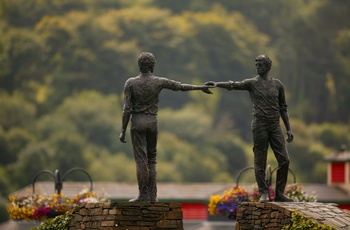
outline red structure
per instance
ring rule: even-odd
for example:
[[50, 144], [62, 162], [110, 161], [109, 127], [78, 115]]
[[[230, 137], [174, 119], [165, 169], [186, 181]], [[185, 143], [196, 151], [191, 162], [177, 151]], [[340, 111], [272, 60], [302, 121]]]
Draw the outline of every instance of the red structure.
[[185, 219], [196, 220], [206, 220], [208, 217], [208, 211], [207, 203], [198, 203], [192, 202], [194, 203], [182, 203], [183, 218]]
[[329, 163], [328, 164], [328, 172], [327, 185], [330, 186], [336, 186], [338, 185], [342, 187], [346, 186], [350, 186], [350, 152], [346, 152], [345, 146], [341, 146], [340, 150], [337, 152], [330, 155], [325, 158]]

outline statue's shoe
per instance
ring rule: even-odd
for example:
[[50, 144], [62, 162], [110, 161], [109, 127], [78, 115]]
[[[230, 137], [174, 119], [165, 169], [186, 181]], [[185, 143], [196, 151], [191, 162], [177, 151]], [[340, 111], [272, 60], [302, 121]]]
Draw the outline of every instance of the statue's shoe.
[[294, 200], [285, 196], [286, 195], [276, 195], [274, 199], [275, 202], [294, 202]]

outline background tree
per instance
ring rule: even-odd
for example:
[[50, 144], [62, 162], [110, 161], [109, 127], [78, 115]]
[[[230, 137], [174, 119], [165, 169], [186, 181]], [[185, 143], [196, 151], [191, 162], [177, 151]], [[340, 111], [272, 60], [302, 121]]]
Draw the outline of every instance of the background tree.
[[[121, 124], [123, 86], [126, 79], [138, 75], [137, 58], [141, 51], [152, 51], [157, 59], [155, 75], [168, 77], [184, 83], [201, 84], [210, 80], [216, 81], [239, 80], [255, 76], [254, 58], [265, 52], [273, 61], [271, 76], [281, 79], [285, 87], [292, 127], [296, 137], [294, 142], [288, 145], [291, 159], [291, 167], [300, 183], [309, 182], [326, 183], [326, 165], [322, 160], [325, 155], [335, 152], [341, 143], [349, 145], [350, 115], [349, 48], [349, 27], [348, 12], [350, 2], [337, 0], [311, 1], [288, 1], [270, 0], [233, 1], [223, 0], [218, 1], [196, 0], [191, 1], [141, 0], [134, 1], [118, 0], [78, 0], [74, 1], [58, 0], [46, 1], [0, 0], [0, 156], [0, 194], [6, 194], [31, 183], [36, 172], [43, 169], [64, 171], [71, 167], [82, 166], [94, 176], [94, 180], [135, 181], [132, 146], [120, 144], [117, 139]], [[252, 164], [252, 144], [250, 126], [251, 103], [247, 92], [232, 92], [213, 89], [214, 95], [207, 96], [199, 92], [182, 93], [169, 91], [162, 91], [159, 114], [159, 132], [158, 169], [160, 181], [189, 182], [224, 182], [232, 183], [241, 169]], [[78, 174], [72, 176], [72, 180], [87, 179]], [[130, 144], [130, 134], [126, 138]]]

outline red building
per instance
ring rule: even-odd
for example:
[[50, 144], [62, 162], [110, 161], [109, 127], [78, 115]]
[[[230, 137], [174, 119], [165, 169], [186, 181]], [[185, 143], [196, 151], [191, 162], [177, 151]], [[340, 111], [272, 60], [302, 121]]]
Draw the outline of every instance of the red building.
[[[330, 155], [325, 157], [325, 159], [328, 163], [327, 168], [327, 186], [330, 187], [335, 188], [341, 191], [349, 196], [350, 194], [350, 152], [346, 151], [345, 146], [341, 146], [340, 150]], [[336, 202], [339, 206], [341, 208], [350, 210], [350, 202], [346, 196], [345, 199], [340, 201]]]

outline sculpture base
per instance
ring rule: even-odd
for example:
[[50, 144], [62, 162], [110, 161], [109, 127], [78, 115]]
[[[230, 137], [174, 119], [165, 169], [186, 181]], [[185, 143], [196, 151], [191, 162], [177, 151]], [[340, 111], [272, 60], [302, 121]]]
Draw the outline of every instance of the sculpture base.
[[263, 203], [243, 202], [239, 204], [236, 217], [237, 219], [236, 230], [266, 229], [278, 230], [283, 228], [283, 227], [292, 223], [292, 213], [297, 212], [301, 213], [301, 215], [309, 217], [318, 223], [331, 225], [338, 229], [350, 229], [350, 213], [346, 210], [339, 209], [335, 204], [311, 202], [269, 202]]
[[108, 202], [106, 203], [91, 203], [83, 205], [76, 209], [73, 214], [73, 217], [69, 225], [69, 230], [82, 229], [116, 230], [121, 229], [138, 229], [142, 230], [155, 229], [183, 229], [183, 215], [181, 203], [169, 203], [157, 202], [153, 203], [135, 202]]

